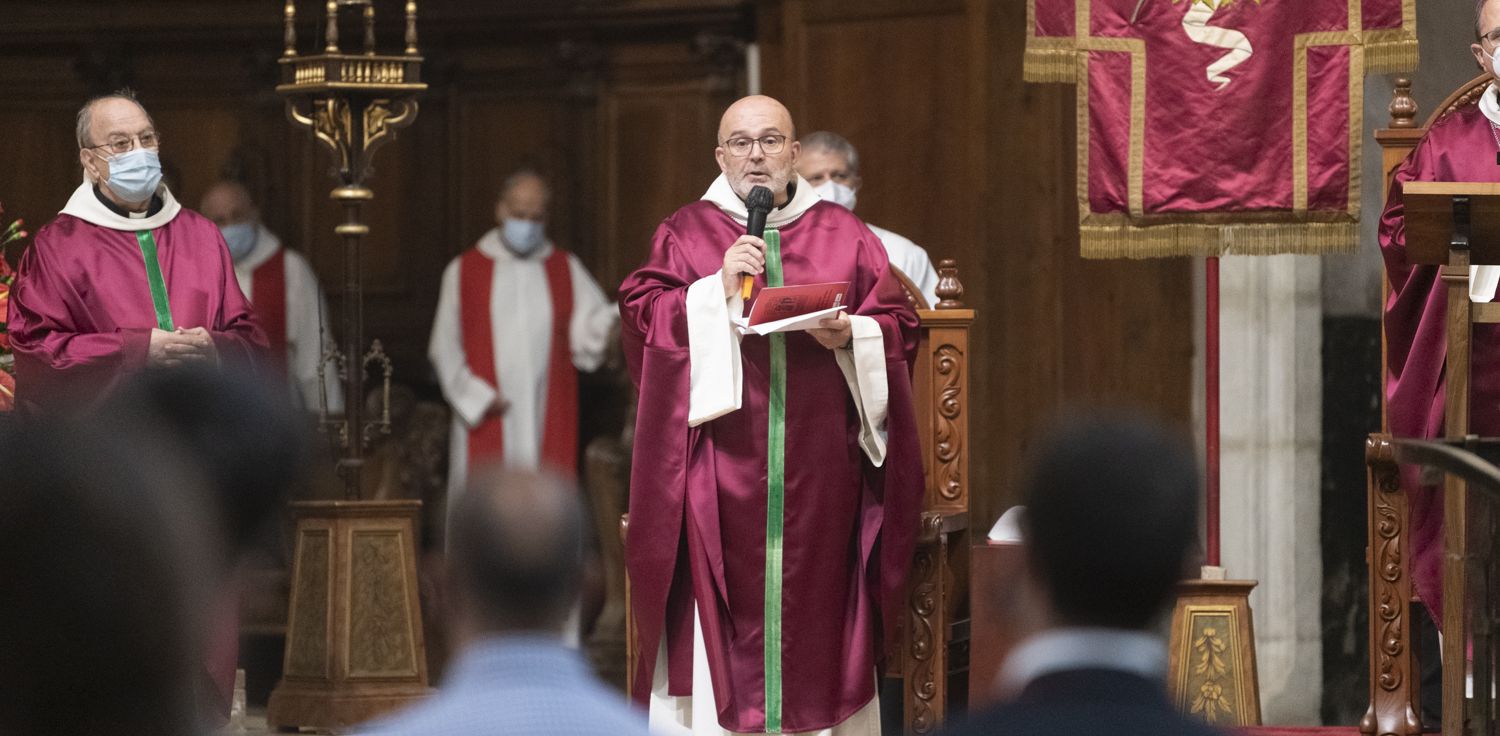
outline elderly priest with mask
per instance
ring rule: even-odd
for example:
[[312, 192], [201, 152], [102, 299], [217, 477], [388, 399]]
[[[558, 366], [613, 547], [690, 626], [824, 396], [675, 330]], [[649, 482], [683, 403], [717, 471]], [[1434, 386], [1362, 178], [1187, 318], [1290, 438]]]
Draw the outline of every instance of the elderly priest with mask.
[[148, 113], [128, 89], [89, 101], [78, 113], [76, 134], [85, 179], [56, 218], [39, 230], [32, 245], [22, 256], [10, 301], [9, 330], [15, 357], [18, 405], [25, 410], [42, 410], [68, 402], [88, 402], [110, 391], [124, 376], [151, 366], [230, 362], [256, 365], [267, 348], [266, 339], [252, 318], [250, 307], [240, 290], [223, 239], [212, 221], [182, 207], [161, 181], [160, 138]]
[[[640, 393], [631, 484], [627, 556], [638, 656], [632, 695], [649, 703], [653, 728], [662, 733], [783, 732], [878, 733], [877, 665], [891, 646], [917, 532], [923, 485], [908, 371], [918, 342], [918, 323], [877, 237], [846, 209], [823, 200], [795, 172], [799, 149], [790, 112], [774, 99], [755, 95], [734, 103], [721, 118], [715, 155], [722, 173], [699, 201], [680, 208], [658, 227], [647, 260], [619, 289], [626, 356]], [[732, 320], [765, 288], [847, 282], [847, 312], [805, 331], [740, 336]], [[756, 186], [774, 195], [763, 238], [747, 233], [747, 198]], [[754, 280], [750, 301], [742, 296], [742, 278]]]

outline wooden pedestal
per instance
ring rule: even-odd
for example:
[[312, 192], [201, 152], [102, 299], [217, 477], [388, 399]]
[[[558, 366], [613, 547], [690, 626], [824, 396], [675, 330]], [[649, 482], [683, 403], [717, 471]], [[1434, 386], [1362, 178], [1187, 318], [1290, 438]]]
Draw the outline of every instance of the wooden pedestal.
[[292, 503], [297, 525], [283, 675], [268, 703], [268, 726], [281, 730], [305, 727], [339, 732], [430, 695], [416, 574], [416, 537], [421, 502], [412, 500], [387, 501], [324, 501]]
[[1247, 596], [1257, 584], [1253, 581], [1191, 580], [1181, 583], [1173, 615], [1169, 648], [1169, 692], [1179, 711], [1219, 727], [1260, 726], [1260, 707], [1251, 612]]

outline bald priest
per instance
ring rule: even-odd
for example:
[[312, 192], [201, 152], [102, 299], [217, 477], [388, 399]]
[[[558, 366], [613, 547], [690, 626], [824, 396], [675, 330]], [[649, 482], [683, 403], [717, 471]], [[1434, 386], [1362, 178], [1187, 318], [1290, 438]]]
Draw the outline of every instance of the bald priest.
[[[639, 659], [632, 679], [635, 697], [649, 702], [651, 726], [659, 733], [878, 733], [877, 666], [891, 644], [916, 536], [924, 485], [911, 397], [910, 372], [919, 326], [879, 239], [848, 210], [820, 199], [794, 171], [799, 149], [789, 111], [772, 98], [755, 96], [735, 102], [722, 117], [715, 156], [722, 173], [700, 200], [681, 208], [659, 225], [647, 260], [619, 289], [626, 357], [640, 391], [631, 486], [627, 555]], [[756, 295], [766, 287], [848, 282], [847, 311], [806, 331], [739, 337], [730, 320], [743, 311], [741, 279], [752, 277]], [[759, 185], [775, 196], [764, 238], [748, 235], [746, 196]]]
[[109, 392], [122, 378], [147, 367], [229, 362], [259, 365], [268, 348], [266, 338], [252, 318], [250, 306], [240, 290], [225, 243], [213, 222], [181, 206], [161, 180], [160, 137], [150, 116], [128, 90], [91, 100], [78, 113], [76, 136], [85, 179], [56, 218], [39, 230], [32, 245], [22, 256], [11, 296], [8, 323], [15, 359], [18, 407], [30, 411], [48, 411], [64, 405], [78, 408]]

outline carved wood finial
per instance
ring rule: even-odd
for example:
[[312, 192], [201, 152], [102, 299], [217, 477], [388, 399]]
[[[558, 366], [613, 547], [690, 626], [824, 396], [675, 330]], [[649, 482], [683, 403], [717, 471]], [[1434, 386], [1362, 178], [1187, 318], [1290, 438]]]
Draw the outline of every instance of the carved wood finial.
[[1418, 112], [1418, 106], [1411, 94], [1412, 81], [1405, 77], [1397, 77], [1392, 100], [1388, 107], [1391, 118], [1390, 128], [1416, 128], [1417, 124], [1415, 119]]
[[416, 21], [417, 11], [417, 3], [413, 0], [408, 0], [405, 7], [406, 15], [406, 32], [405, 39], [406, 45], [405, 54], [414, 56], [418, 54], [418, 38]]
[[287, 0], [284, 7], [284, 19], [285, 24], [284, 37], [284, 55], [290, 57], [297, 55], [296, 44], [295, 18], [296, 12], [294, 0]]
[[963, 304], [960, 300], [964, 292], [964, 288], [958, 277], [958, 271], [955, 259], [941, 259], [938, 269], [939, 279], [935, 291], [940, 301], [935, 305], [934, 309], [955, 309], [962, 308]]

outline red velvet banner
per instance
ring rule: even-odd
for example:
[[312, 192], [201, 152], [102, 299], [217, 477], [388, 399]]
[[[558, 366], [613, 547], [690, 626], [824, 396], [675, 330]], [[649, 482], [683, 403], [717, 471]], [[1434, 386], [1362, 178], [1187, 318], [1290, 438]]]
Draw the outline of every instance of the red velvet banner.
[[1416, 66], [1415, 0], [1029, 0], [1025, 77], [1030, 82], [1073, 82], [1077, 88], [1078, 180], [1081, 252], [1087, 258], [1193, 255], [1350, 252], [1357, 247], [1360, 210], [1360, 158], [1363, 139], [1363, 85], [1366, 72], [1407, 70]]

